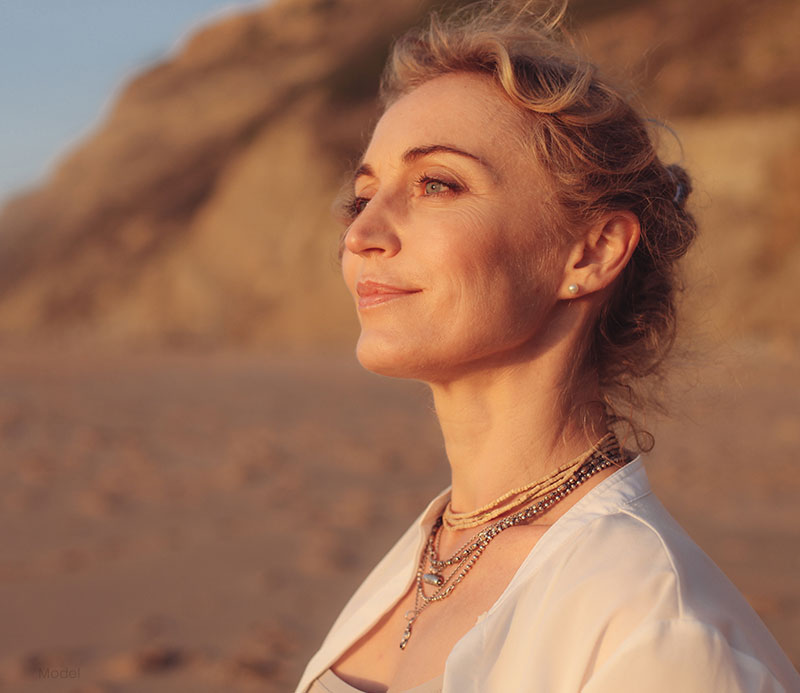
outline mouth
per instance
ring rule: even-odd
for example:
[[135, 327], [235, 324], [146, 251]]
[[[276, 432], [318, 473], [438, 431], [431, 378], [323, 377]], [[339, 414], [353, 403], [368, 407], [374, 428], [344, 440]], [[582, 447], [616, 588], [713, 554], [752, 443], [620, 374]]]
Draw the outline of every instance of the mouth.
[[401, 287], [377, 282], [370, 280], [366, 280], [357, 282], [356, 289], [358, 297], [358, 308], [361, 309], [382, 304], [397, 299], [421, 292], [421, 289], [409, 288]]

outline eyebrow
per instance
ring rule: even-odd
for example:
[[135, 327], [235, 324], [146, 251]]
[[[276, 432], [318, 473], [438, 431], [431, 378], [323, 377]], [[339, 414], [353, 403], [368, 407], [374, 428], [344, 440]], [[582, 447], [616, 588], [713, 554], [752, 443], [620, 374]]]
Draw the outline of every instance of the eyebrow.
[[[458, 155], [478, 162], [490, 172], [493, 177], [497, 178], [497, 174], [493, 167], [483, 158], [471, 153], [453, 146], [441, 144], [433, 144], [410, 148], [402, 155], [402, 161], [407, 164], [412, 163], [428, 155], [438, 153], [445, 153]], [[353, 181], [357, 180], [360, 176], [364, 175], [374, 177], [375, 175], [374, 171], [369, 164], [362, 163], [356, 170], [353, 176]]]

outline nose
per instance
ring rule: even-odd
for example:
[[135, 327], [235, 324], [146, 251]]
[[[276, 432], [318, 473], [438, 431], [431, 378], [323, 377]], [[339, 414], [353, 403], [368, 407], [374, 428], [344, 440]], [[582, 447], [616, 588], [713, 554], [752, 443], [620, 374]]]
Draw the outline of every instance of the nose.
[[388, 210], [383, 208], [380, 200], [373, 198], [349, 226], [344, 237], [344, 246], [351, 253], [363, 256], [382, 256], [389, 257], [399, 252], [401, 246], [399, 237]]

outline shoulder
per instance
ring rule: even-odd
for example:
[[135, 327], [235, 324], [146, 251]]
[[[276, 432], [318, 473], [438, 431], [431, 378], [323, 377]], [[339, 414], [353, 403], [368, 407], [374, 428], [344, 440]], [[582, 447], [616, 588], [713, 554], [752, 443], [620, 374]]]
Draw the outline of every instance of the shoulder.
[[554, 681], [564, 684], [563, 690], [584, 690], [588, 693], [641, 690], [784, 691], [800, 685], [790, 662], [736, 588], [669, 515], [652, 494], [645, 494], [606, 511], [581, 516], [546, 553], [546, 560], [537, 561], [535, 548], [525, 569], [483, 623], [483, 646], [494, 646], [498, 664], [519, 674], [535, 661], [540, 673], [528, 672], [536, 681], [548, 661], [561, 661], [563, 671], [549, 674], [548, 690], [561, 690]]
[[652, 616], [701, 621], [727, 632], [740, 628], [760, 630], [764, 627], [741, 593], [713, 561], [690, 537], [651, 492], [621, 504], [612, 512], [600, 513], [590, 518], [569, 537], [554, 556], [553, 577], [564, 588], [602, 592], [622, 611], [630, 611], [636, 604], [637, 598], [646, 601]]
[[682, 570], [668, 542], [658, 529], [634, 514], [619, 511], [585, 519], [584, 523], [559, 539], [557, 548], [549, 550], [545, 560], [537, 560], [535, 548], [525, 565], [496, 606], [498, 619], [504, 614], [509, 620], [509, 633], [524, 639], [528, 624], [535, 623], [537, 630], [552, 633], [552, 641], [571, 642], [571, 659], [590, 670], [609, 657], [632, 632], [653, 622], [685, 618]]
[[635, 500], [636, 507], [622, 505], [612, 510], [593, 511], [572, 515], [563, 525], [556, 524], [533, 550], [504, 597], [523, 601], [533, 599], [546, 608], [562, 609], [564, 603], [588, 600], [590, 612], [616, 613], [633, 611], [641, 600], [650, 612], [657, 603], [660, 617], [684, 617], [685, 601], [683, 597], [686, 581], [687, 565], [697, 561], [710, 564], [712, 582], [723, 577], [710, 561], [668, 516], [662, 516], [657, 507], [652, 507], [655, 499], [648, 498]]
[[569, 602], [586, 604], [579, 614], [575, 614], [576, 621], [593, 619], [602, 625], [607, 638], [621, 640], [631, 630], [651, 623], [667, 621], [697, 622], [723, 633], [740, 649], [750, 652], [758, 643], [773, 640], [761, 621], [740, 592], [709, 557], [687, 534], [651, 493], [621, 505], [614, 511], [592, 517], [562, 541], [560, 547], [538, 574], [531, 573], [531, 581], [545, 580], [549, 603], [562, 611]]

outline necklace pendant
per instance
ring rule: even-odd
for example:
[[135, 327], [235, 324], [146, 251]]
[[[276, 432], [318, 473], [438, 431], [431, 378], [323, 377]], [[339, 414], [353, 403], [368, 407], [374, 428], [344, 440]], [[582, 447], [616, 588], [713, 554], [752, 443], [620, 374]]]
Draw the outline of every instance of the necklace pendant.
[[428, 573], [424, 573], [422, 577], [423, 581], [427, 584], [439, 587], [443, 582], [443, 577], [439, 574], [430, 572]]
[[411, 636], [411, 623], [406, 628], [400, 642], [400, 649], [403, 650], [405, 649], [409, 640]]

